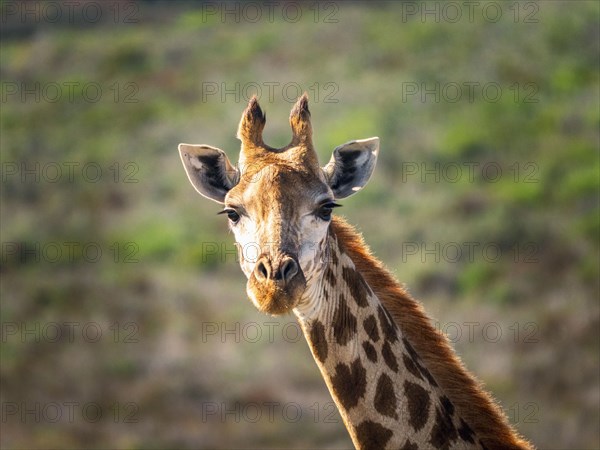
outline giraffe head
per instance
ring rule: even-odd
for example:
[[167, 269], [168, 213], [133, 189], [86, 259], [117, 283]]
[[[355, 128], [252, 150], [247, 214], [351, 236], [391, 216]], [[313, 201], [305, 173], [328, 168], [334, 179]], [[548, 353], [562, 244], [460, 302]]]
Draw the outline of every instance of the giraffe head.
[[379, 148], [379, 138], [352, 141], [335, 148], [329, 164], [320, 168], [312, 141], [312, 129], [306, 93], [291, 110], [290, 120], [293, 136], [289, 145], [275, 149], [263, 143], [262, 134], [266, 118], [255, 97], [251, 99], [241, 118], [237, 136], [242, 142], [238, 165], [234, 167], [222, 150], [206, 145], [179, 144], [179, 151], [187, 175], [194, 188], [203, 196], [223, 205], [237, 244], [241, 268], [247, 277], [247, 295], [259, 310], [274, 315], [288, 312], [300, 303], [311, 285], [322, 273], [327, 257], [326, 238], [335, 201], [349, 196], [364, 187], [373, 172]]

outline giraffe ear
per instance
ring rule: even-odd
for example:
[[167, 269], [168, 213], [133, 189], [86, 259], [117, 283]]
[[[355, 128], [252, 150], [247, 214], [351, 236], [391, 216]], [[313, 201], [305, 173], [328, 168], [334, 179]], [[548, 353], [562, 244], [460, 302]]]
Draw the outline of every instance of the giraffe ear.
[[364, 187], [367, 183], [373, 172], [376, 162], [379, 149], [379, 137], [373, 137], [367, 139], [351, 141], [339, 146], [334, 149], [330, 162], [322, 169], [331, 188], [336, 199], [341, 199], [350, 196]]
[[195, 189], [203, 196], [219, 203], [223, 203], [226, 195], [230, 189], [236, 185], [239, 180], [239, 173], [237, 169], [233, 167], [225, 153], [220, 149], [205, 145], [192, 145], [183, 143], [178, 146], [181, 159], [189, 180]]

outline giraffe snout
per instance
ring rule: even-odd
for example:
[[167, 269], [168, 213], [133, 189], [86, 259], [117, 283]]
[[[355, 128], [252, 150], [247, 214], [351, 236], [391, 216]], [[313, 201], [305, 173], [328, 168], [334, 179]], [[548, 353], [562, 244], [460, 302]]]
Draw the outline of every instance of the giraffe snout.
[[297, 258], [289, 254], [279, 255], [273, 257], [265, 252], [258, 260], [254, 268], [252, 276], [248, 280], [247, 289], [248, 295], [259, 310], [274, 315], [286, 313], [297, 305], [306, 287], [306, 280]]
[[254, 271], [256, 279], [262, 282], [270, 280], [281, 283], [284, 285], [290, 283], [299, 272], [299, 265], [296, 259], [287, 255], [282, 257], [275, 263], [273, 263], [272, 259], [265, 255], [263, 255], [256, 264]]

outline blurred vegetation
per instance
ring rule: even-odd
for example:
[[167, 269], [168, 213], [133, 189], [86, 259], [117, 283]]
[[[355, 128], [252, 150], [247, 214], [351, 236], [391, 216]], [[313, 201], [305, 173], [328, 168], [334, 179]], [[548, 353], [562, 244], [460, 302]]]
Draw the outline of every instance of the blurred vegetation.
[[[285, 145], [290, 136], [287, 120], [291, 100], [277, 86], [271, 99], [265, 83], [296, 83], [310, 94], [316, 146], [323, 163], [337, 144], [378, 134], [383, 145], [375, 175], [366, 190], [344, 202], [343, 214], [363, 232], [368, 242], [440, 324], [498, 323], [505, 335], [499, 340], [459, 338], [455, 346], [469, 367], [492, 390], [518, 428], [541, 448], [599, 448], [599, 437], [599, 124], [599, 3], [589, 1], [521, 2], [519, 21], [508, 3], [493, 2], [504, 12], [498, 21], [485, 20], [477, 6], [474, 20], [449, 21], [406, 14], [406, 3], [320, 3], [319, 21], [306, 3], [299, 21], [284, 20], [276, 7], [273, 21], [224, 20], [193, 2], [141, 2], [112, 20], [108, 9], [99, 23], [10, 19], [3, 24], [0, 61], [1, 82], [2, 256], [0, 264], [2, 312], [1, 380], [3, 448], [109, 448], [349, 447], [351, 443], [336, 412], [331, 423], [323, 419], [330, 398], [304, 341], [291, 342], [279, 331], [294, 319], [262, 317], [245, 297], [244, 278], [235, 260], [233, 240], [216, 206], [196, 195], [185, 177], [176, 149], [179, 142], [205, 143], [225, 149], [235, 161], [239, 145], [234, 136], [245, 95], [222, 95], [222, 87], [262, 85], [261, 104], [270, 116], [265, 139], [274, 146]], [[202, 416], [206, 405], [247, 405], [294, 402], [302, 407], [302, 419], [287, 421], [278, 409], [272, 421]], [[5, 405], [46, 405], [53, 403], [98, 404], [104, 413], [98, 421], [83, 420], [80, 408], [55, 422], [5, 414]], [[206, 334], [207, 322], [230, 328], [278, 322], [274, 340], [264, 335], [256, 342]], [[39, 100], [21, 91], [36, 85], [93, 86], [52, 102], [51, 86]], [[478, 88], [470, 99], [464, 83], [501, 86], [500, 98]], [[459, 258], [426, 252], [456, 243], [463, 251]], [[91, 323], [101, 327], [102, 338], [91, 343], [82, 329]], [[423, 82], [428, 89], [439, 83], [440, 100], [423, 94]], [[50, 324], [60, 324], [61, 338], [52, 342]], [[501, 256], [488, 257], [481, 249], [492, 243]], [[453, 83], [462, 87], [463, 98], [454, 102]], [[205, 83], [216, 83], [220, 92], [208, 96]], [[90, 101], [95, 84], [103, 90], [97, 101]], [[21, 163], [37, 171], [38, 175], [23, 175]], [[501, 169], [498, 179], [481, 168]], [[534, 23], [524, 18], [535, 4]], [[420, 248], [416, 254], [407, 251], [407, 242]], [[78, 323], [71, 341], [68, 323]], [[479, 243], [469, 255], [465, 243]], [[63, 173], [54, 181], [56, 163]], [[123, 20], [133, 10], [134, 23]], [[314, 403], [322, 415], [315, 421]]]

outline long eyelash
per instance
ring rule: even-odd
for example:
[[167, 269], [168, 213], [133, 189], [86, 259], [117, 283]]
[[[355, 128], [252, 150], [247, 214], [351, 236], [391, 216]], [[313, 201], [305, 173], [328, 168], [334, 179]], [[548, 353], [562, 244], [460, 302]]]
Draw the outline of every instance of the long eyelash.
[[226, 208], [217, 213], [217, 215], [226, 214], [227, 214], [227, 213], [232, 211], [237, 212], [235, 209], [231, 208]]

